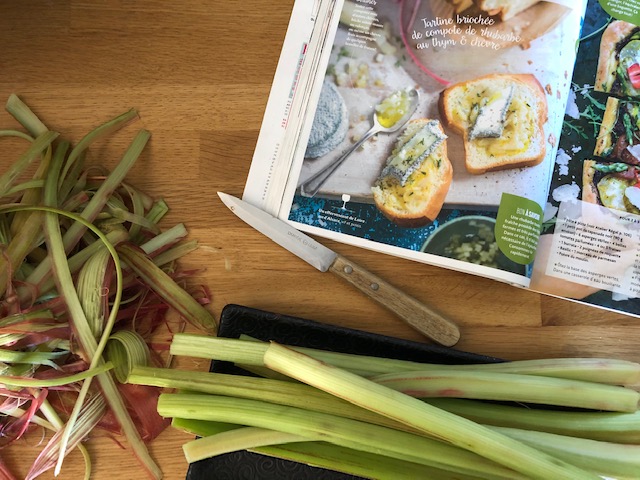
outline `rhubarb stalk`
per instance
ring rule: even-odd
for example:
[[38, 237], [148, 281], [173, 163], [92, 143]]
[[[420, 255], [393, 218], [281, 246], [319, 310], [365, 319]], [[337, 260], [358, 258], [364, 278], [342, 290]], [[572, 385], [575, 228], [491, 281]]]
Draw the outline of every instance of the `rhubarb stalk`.
[[427, 404], [419, 400], [388, 388], [354, 374], [322, 363], [310, 357], [277, 344], [271, 343], [265, 354], [264, 361], [268, 367], [367, 409], [372, 410], [406, 424], [436, 438], [439, 438], [533, 478], [546, 480], [550, 478], [572, 480], [578, 479], [598, 479], [599, 477], [480, 425]]

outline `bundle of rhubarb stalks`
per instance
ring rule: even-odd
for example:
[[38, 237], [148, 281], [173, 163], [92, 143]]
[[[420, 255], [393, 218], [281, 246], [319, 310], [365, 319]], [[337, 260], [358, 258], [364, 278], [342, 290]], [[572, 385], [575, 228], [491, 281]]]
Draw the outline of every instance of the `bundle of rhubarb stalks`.
[[128, 377], [128, 383], [168, 388], [159, 398], [158, 413], [172, 420], [173, 426], [198, 436], [182, 447], [189, 463], [233, 451], [246, 450], [373, 479], [451, 479], [540, 480], [635, 479], [640, 478], [640, 423], [639, 400], [640, 364], [615, 359], [565, 358], [468, 365], [440, 365], [324, 351], [259, 341], [252, 338], [231, 339], [184, 333], [175, 335], [171, 344], [171, 354], [231, 362], [253, 374], [248, 376], [134, 366]]
[[[21, 146], [13, 164], [0, 175], [0, 431], [0, 447], [13, 444], [33, 428], [51, 432], [41, 450], [25, 477], [31, 479], [50, 469], [60, 472], [65, 456], [76, 447], [85, 455], [87, 477], [91, 474], [90, 457], [82, 443], [97, 426], [125, 435], [127, 443], [151, 478], [160, 478], [162, 473], [149, 454], [145, 445], [169, 425], [156, 412], [157, 388], [137, 388], [123, 383], [132, 364], [161, 365], [162, 353], [150, 347], [155, 332], [167, 326], [167, 313], [177, 312], [176, 329], [186, 321], [211, 334], [215, 329], [215, 320], [205, 307], [209, 293], [186, 285], [190, 272], [180, 271], [177, 261], [197, 247], [182, 223], [161, 229], [159, 224], [169, 210], [165, 201], [154, 199], [125, 180], [150, 138], [150, 132], [140, 129], [120, 157], [103, 163], [118, 164], [109, 172], [97, 156], [91, 165], [85, 162], [89, 147], [139, 118], [133, 109], [98, 125], [75, 143], [49, 128], [17, 95], [10, 95], [5, 108], [17, 123], [0, 131], [0, 136]], [[3, 462], [0, 449], [0, 478], [15, 478]]]

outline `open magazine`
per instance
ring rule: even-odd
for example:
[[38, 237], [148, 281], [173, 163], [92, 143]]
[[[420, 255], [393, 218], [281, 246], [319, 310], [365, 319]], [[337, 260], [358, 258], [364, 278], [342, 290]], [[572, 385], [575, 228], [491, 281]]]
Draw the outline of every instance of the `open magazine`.
[[357, 246], [465, 272], [635, 315], [640, 315], [640, 105], [640, 55], [640, 2], [596, 0], [296, 0], [277, 69], [243, 196], [245, 200], [307, 232]]

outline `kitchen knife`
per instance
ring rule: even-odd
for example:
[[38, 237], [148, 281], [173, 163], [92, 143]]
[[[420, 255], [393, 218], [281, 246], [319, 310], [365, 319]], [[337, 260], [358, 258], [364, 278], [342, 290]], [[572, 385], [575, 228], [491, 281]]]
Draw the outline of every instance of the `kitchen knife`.
[[415, 329], [436, 342], [446, 346], [454, 346], [459, 339], [460, 333], [457, 325], [442, 315], [349, 260], [326, 247], [287, 223], [242, 200], [222, 192], [217, 192], [223, 203], [242, 220], [275, 242], [323, 272], [329, 271], [352, 285], [393, 312]]

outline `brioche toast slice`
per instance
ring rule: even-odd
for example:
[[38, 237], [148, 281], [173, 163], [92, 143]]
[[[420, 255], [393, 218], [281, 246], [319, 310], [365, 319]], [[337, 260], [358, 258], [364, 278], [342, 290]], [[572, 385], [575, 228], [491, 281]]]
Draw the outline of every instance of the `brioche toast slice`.
[[492, 16], [499, 16], [500, 21], [507, 21], [532, 6], [537, 4], [542, 0], [447, 0], [448, 3], [452, 5], [456, 14], [464, 12], [475, 7], [471, 12], [472, 14], [483, 13]]
[[475, 0], [477, 7], [492, 16], [499, 15], [502, 21], [507, 21], [528, 8], [540, 2], [540, 0]]
[[391, 221], [401, 226], [414, 228], [427, 224], [436, 218], [441, 209], [452, 180], [452, 167], [447, 154], [446, 135], [439, 121], [431, 119], [416, 119], [409, 122], [398, 139], [380, 175], [372, 189], [374, 201], [379, 210]]
[[446, 1], [454, 7], [454, 12], [456, 13], [460, 13], [468, 9], [473, 6], [473, 0], [448, 0]]
[[446, 126], [463, 136], [466, 169], [469, 173], [476, 174], [497, 170], [533, 166], [542, 162], [546, 152], [544, 125], [547, 119], [548, 109], [545, 93], [537, 79], [532, 74], [490, 74], [450, 86], [441, 93], [439, 104], [441, 114]]

